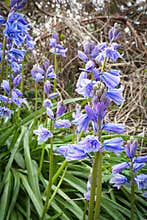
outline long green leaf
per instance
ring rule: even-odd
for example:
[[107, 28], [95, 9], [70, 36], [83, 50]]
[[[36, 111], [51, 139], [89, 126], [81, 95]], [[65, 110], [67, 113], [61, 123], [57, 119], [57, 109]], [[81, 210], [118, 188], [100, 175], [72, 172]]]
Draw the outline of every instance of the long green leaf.
[[23, 186], [26, 190], [35, 208], [37, 213], [38, 213], [39, 217], [41, 217], [43, 210], [43, 206], [40, 205], [40, 203], [37, 198], [30, 186], [28, 182], [27, 177], [21, 174], [19, 174], [22, 181]]
[[0, 199], [0, 218], [1, 220], [5, 220], [5, 219], [9, 205], [10, 200], [10, 196], [12, 183], [12, 177], [11, 172], [8, 172], [8, 174], [5, 180], [4, 190]]
[[18, 150], [20, 146], [21, 141], [23, 137], [25, 131], [23, 128], [22, 131], [17, 141], [14, 146], [14, 147], [11, 152], [11, 155], [5, 169], [4, 176], [2, 182], [0, 186], [0, 192], [1, 192], [7, 176], [10, 169], [12, 165], [15, 155]]
[[29, 186], [30, 184], [31, 188], [37, 197], [39, 202], [41, 206], [43, 205], [42, 202], [41, 196], [40, 192], [39, 187], [38, 172], [36, 163], [31, 160], [29, 144], [29, 132], [27, 129], [24, 136], [24, 152], [25, 162], [28, 174]]
[[16, 171], [14, 170], [12, 170], [12, 172], [14, 176], [14, 185], [12, 195], [13, 195], [11, 200], [9, 208], [7, 214], [6, 220], [9, 220], [10, 218], [11, 213], [14, 207], [15, 206], [19, 191], [20, 187], [20, 178]]

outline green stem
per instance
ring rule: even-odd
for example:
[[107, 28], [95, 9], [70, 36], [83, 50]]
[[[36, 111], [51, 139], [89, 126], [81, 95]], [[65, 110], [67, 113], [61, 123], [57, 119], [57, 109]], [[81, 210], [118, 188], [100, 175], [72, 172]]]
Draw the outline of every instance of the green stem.
[[[100, 211], [101, 192], [102, 188], [102, 152], [97, 152], [95, 158], [94, 164], [93, 165], [93, 169], [91, 183], [90, 201], [89, 204], [89, 211], [88, 220], [98, 220], [98, 218]], [[101, 122], [99, 118], [98, 123], [98, 132], [99, 142], [101, 139]], [[96, 197], [95, 214], [93, 219], [93, 216], [94, 207], [95, 195], [95, 190], [96, 192]], [[96, 189], [96, 184], [97, 186], [97, 192]], [[97, 183], [98, 180], [98, 185]]]
[[[49, 173], [49, 180], [47, 188], [45, 192], [46, 192], [46, 199], [42, 215], [41, 220], [44, 220], [46, 212], [47, 212], [48, 208], [48, 203], [50, 195], [51, 188], [52, 186], [53, 170], [53, 136], [50, 140], [50, 153], [49, 160], [50, 158]], [[51, 119], [50, 130], [52, 133], [53, 131], [53, 122]]]
[[96, 200], [95, 211], [94, 220], [98, 220], [99, 219], [100, 211], [101, 198], [102, 184], [102, 152], [97, 152], [98, 156], [98, 165], [97, 169], [98, 171], [97, 178], [98, 176], [98, 181], [96, 195]]
[[[55, 53], [54, 55], [54, 71], [56, 75], [57, 73], [57, 57]], [[56, 92], [57, 83], [57, 79], [55, 77], [54, 82], [54, 90], [52, 91]]]
[[[97, 152], [98, 163], [97, 168], [97, 181], [98, 181], [97, 185], [96, 196], [96, 200], [95, 211], [94, 220], [98, 220], [99, 219], [100, 211], [101, 198], [102, 186], [102, 152], [98, 151], [100, 152]], [[102, 133], [101, 128], [101, 121], [99, 118], [98, 123], [98, 133], [99, 141], [101, 141], [101, 137]]]
[[134, 216], [135, 204], [135, 192], [134, 179], [135, 175], [134, 177], [133, 166], [133, 160], [131, 160], [131, 218], [129, 219], [134, 220]]
[[24, 86], [24, 62], [22, 62], [22, 73], [21, 86], [21, 91], [23, 94]]
[[89, 205], [88, 220], [93, 220], [93, 213], [94, 207], [95, 195], [96, 185], [97, 175], [98, 159], [98, 154], [96, 154], [92, 170], [91, 185], [90, 196]]
[[54, 192], [50, 199], [48, 203], [47, 209], [49, 209], [50, 206], [53, 200], [57, 193], [58, 189], [59, 189], [61, 184], [63, 180], [67, 170], [67, 166], [66, 166], [62, 176], [55, 190], [54, 191]]
[[3, 75], [4, 75], [5, 61], [5, 57], [6, 43], [6, 37], [4, 37], [3, 42], [2, 55], [2, 69], [1, 67], [2, 70], [0, 76], [0, 83], [1, 83]]
[[52, 179], [52, 184], [54, 184], [62, 171], [68, 164], [68, 163], [65, 159], [62, 164], [56, 172]]
[[36, 82], [35, 83], [35, 124], [36, 122], [37, 114], [38, 100], [38, 86]]
[[85, 220], [86, 218], [86, 213], [88, 205], [88, 201], [86, 199], [85, 203], [84, 212], [83, 211], [83, 216], [82, 220]]
[[8, 62], [6, 62], [6, 80], [8, 80], [9, 70]]
[[41, 155], [40, 162], [38, 172], [38, 176], [40, 177], [41, 172], [44, 158], [45, 146], [47, 145], [44, 143], [43, 142]]
[[[23, 94], [24, 86], [24, 62], [22, 62], [22, 76], [20, 88], [20, 89]], [[20, 119], [21, 109], [20, 107], [18, 110], [18, 119]]]

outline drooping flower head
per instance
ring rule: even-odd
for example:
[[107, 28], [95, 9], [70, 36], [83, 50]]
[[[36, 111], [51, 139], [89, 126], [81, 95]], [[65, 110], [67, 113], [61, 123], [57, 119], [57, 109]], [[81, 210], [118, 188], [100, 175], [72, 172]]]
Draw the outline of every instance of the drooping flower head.
[[127, 143], [125, 147], [126, 153], [128, 157], [129, 158], [133, 158], [136, 152], [138, 145], [138, 143], [136, 139], [132, 139], [128, 141], [127, 142]]
[[21, 9], [22, 9], [25, 5], [27, 1], [25, 0], [10, 0], [10, 8], [13, 9], [18, 9], [16, 10]]
[[104, 149], [108, 151], [111, 151], [117, 154], [119, 152], [120, 152], [124, 150], [123, 143], [123, 139], [120, 137], [116, 138], [109, 139], [104, 141]]
[[44, 76], [45, 72], [40, 66], [41, 65], [36, 65], [38, 64], [34, 65], [31, 71], [32, 76], [33, 78], [36, 82], [36, 83], [40, 82], [41, 79], [43, 79], [43, 74]]
[[65, 113], [66, 109], [67, 109], [65, 104], [61, 102], [58, 102], [57, 107], [56, 116], [59, 117], [63, 115]]
[[127, 178], [123, 175], [119, 174], [116, 174], [110, 181], [111, 185], [112, 183], [114, 187], [117, 187], [117, 189], [120, 189], [120, 187], [126, 184], [129, 184], [129, 182]]
[[40, 125], [38, 129], [39, 130], [34, 130], [34, 134], [38, 135], [38, 144], [42, 144], [42, 143], [47, 141], [47, 140], [53, 136], [51, 132], [46, 128], [43, 127], [43, 125]]

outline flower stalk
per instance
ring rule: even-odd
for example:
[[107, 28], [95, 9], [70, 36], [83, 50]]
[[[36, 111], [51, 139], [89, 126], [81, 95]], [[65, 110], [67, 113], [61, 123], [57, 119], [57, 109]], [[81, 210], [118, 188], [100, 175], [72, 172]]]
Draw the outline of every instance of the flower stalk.
[[2, 55], [2, 65], [1, 63], [2, 67], [2, 71], [0, 75], [0, 84], [2, 82], [2, 78], [4, 74], [5, 62], [5, 57], [6, 43], [6, 38], [4, 35], [3, 42]]
[[130, 219], [133, 220], [134, 220], [134, 216], [135, 202], [135, 184], [134, 179], [135, 175], [133, 169], [133, 159], [131, 159], [131, 214]]
[[[47, 212], [48, 208], [48, 204], [50, 196], [51, 189], [52, 185], [53, 171], [53, 136], [50, 140], [50, 149], [49, 162], [50, 160], [49, 169], [49, 180], [47, 188], [45, 191], [46, 195], [46, 200], [44, 206], [43, 212], [42, 215], [41, 220], [44, 220], [45, 216], [45, 215]], [[50, 130], [53, 134], [53, 125], [54, 127], [53, 122], [51, 119]]]

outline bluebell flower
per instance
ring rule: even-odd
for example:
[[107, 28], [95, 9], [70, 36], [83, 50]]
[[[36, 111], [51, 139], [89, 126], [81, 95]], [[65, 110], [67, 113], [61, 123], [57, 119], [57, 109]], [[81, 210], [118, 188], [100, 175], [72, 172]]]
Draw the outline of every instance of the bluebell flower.
[[85, 108], [86, 114], [83, 114], [78, 117], [74, 120], [73, 121], [73, 125], [74, 123], [77, 127], [77, 133], [81, 133], [79, 132], [83, 131], [87, 132], [87, 128], [88, 128], [90, 122], [92, 122], [93, 129], [96, 133], [97, 129], [97, 117], [96, 113], [90, 106], [86, 105]]
[[63, 119], [59, 119], [55, 121], [54, 126], [56, 128], [69, 128], [71, 125], [70, 121], [66, 119], [62, 120]]
[[3, 16], [1, 14], [0, 17], [0, 25], [3, 25], [5, 22], [5, 20]]
[[82, 115], [81, 111], [81, 107], [78, 103], [75, 108], [76, 112], [73, 112], [72, 114], [72, 118], [76, 120], [77, 119]]
[[114, 69], [110, 69], [108, 72], [115, 76], [120, 76], [121, 71], [119, 70]]
[[121, 186], [127, 184], [129, 184], [129, 182], [127, 178], [123, 175], [119, 174], [116, 174], [110, 181], [111, 184], [115, 184], [113, 186], [118, 188], [116, 189], [120, 189]]
[[133, 172], [137, 172], [138, 171], [143, 167], [145, 166], [145, 163], [133, 163], [133, 170], [132, 168]]
[[117, 165], [114, 165], [112, 168], [112, 173], [114, 174], [118, 174], [116, 173], [122, 172], [122, 171], [130, 166], [130, 163], [124, 162]]
[[11, 102], [12, 102], [18, 106], [20, 108], [22, 103], [23, 103], [25, 99], [19, 97], [19, 96], [15, 90], [12, 91]]
[[67, 161], [77, 160], [81, 160], [87, 157], [87, 155], [82, 147], [79, 146], [81, 145], [71, 144], [70, 145], [64, 146], [59, 147], [57, 151], [65, 157]]
[[100, 71], [96, 68], [93, 69], [93, 74], [96, 81], [100, 81]]
[[16, 96], [22, 97], [23, 95], [23, 94], [19, 89], [15, 88], [13, 88], [12, 92], [14, 92], [18, 95]]
[[1, 88], [5, 90], [3, 91], [7, 92], [5, 93], [8, 94], [10, 93], [10, 85], [8, 80], [3, 80], [1, 84]]
[[53, 35], [52, 33], [52, 38], [50, 40], [50, 45], [49, 45], [52, 49], [52, 47], [56, 47], [57, 43], [59, 39], [58, 33], [54, 33]]
[[56, 117], [60, 117], [61, 116], [65, 113], [66, 109], [67, 109], [65, 104], [61, 102], [58, 102], [57, 106]]
[[81, 79], [80, 85], [77, 87], [76, 92], [81, 95], [83, 95], [83, 96], [88, 98], [93, 96], [94, 90], [94, 88], [93, 88], [95, 84], [95, 82], [91, 80], [87, 79], [83, 79], [82, 81]]
[[122, 124], [107, 123], [107, 125], [106, 123], [103, 127], [103, 131], [104, 130], [108, 132], [112, 132], [120, 134], [123, 134], [125, 131], [125, 126]]
[[134, 157], [134, 162], [139, 163], [143, 163], [147, 162], [147, 155], [143, 156], [139, 156], [135, 158]]
[[116, 24], [109, 30], [108, 37], [109, 35], [109, 40], [110, 42], [115, 41], [119, 38], [120, 34], [120, 32], [117, 24]]
[[0, 94], [0, 101], [4, 103], [8, 103], [9, 102], [9, 98], [7, 96], [3, 95]]
[[102, 73], [102, 79], [106, 86], [111, 89], [112, 88], [114, 88], [119, 85], [120, 81], [120, 77], [112, 74], [109, 72], [106, 72]]
[[83, 79], [87, 79], [87, 73], [83, 71], [84, 72], [81, 72], [77, 82], [76, 87], [81, 87], [82, 85]]
[[[33, 41], [32, 37], [30, 36], [28, 32], [30, 28], [27, 21], [21, 14], [13, 12], [15, 11], [13, 10], [11, 10], [8, 16], [8, 18], [3, 33], [7, 38], [8, 41], [11, 45], [14, 44], [19, 47], [24, 43], [29, 49], [33, 49], [33, 48], [35, 44]], [[20, 2], [19, 3], [20, 5]]]
[[78, 145], [84, 146], [83, 147], [84, 151], [87, 153], [100, 151], [101, 149], [101, 143], [99, 141], [98, 137], [94, 135], [88, 135], [79, 142], [78, 141]]
[[50, 65], [47, 70], [47, 78], [54, 79], [56, 78], [56, 74], [55, 74], [53, 65]]
[[24, 59], [25, 51], [26, 50], [21, 50], [14, 48], [13, 48], [7, 52], [8, 59], [11, 61], [17, 61], [15, 62], [19, 61], [22, 61]]
[[6, 107], [1, 107], [0, 105], [0, 116], [4, 118], [10, 118], [12, 113], [13, 113], [13, 111]]
[[89, 125], [90, 121], [90, 119], [87, 114], [83, 114], [81, 115], [74, 120], [73, 121], [73, 125], [74, 123], [77, 127], [77, 131], [76, 129], [77, 133], [80, 133], [82, 131], [87, 132], [87, 129]]
[[89, 60], [86, 64], [84, 70], [86, 72], [90, 72], [94, 69], [95, 65], [93, 61], [91, 60]]
[[121, 58], [121, 56], [119, 52], [117, 50], [120, 46], [118, 44], [114, 43], [111, 44], [111, 46], [107, 46], [107, 44], [105, 43], [102, 44], [102, 50], [98, 44], [98, 46], [97, 50], [101, 52], [98, 52], [96, 57], [94, 56], [96, 61], [98, 62], [102, 62], [100, 63], [104, 62], [105, 58], [109, 59], [114, 62], [116, 62], [118, 58]]
[[127, 141], [127, 143], [125, 147], [126, 153], [126, 154], [128, 157], [129, 158], [133, 158], [136, 152], [138, 145], [138, 143], [136, 139], [130, 139], [132, 140]]
[[133, 179], [136, 181], [136, 182], [138, 186], [138, 189], [147, 189], [147, 175], [145, 174], [140, 174], [138, 175]]
[[52, 48], [52, 47], [56, 47], [57, 43], [57, 39], [53, 38], [52, 39], [51, 37], [49, 46]]
[[123, 103], [124, 101], [124, 99], [122, 95], [123, 87], [118, 88], [120, 89], [113, 88], [109, 88], [107, 92], [106, 93], [107, 96], [117, 105], [119, 105]]
[[27, 33], [25, 40], [26, 41], [25, 44], [31, 51], [34, 47], [35, 45], [35, 42], [34, 42], [32, 37], [28, 34]]
[[102, 101], [108, 110], [109, 105], [110, 107], [110, 102], [111, 102], [109, 97], [107, 97], [105, 92], [104, 92], [101, 97], [100, 99], [101, 103]]
[[21, 23], [21, 25], [25, 25], [27, 26], [23, 26], [20, 28], [24, 28], [22, 29], [26, 28], [27, 31], [28, 27], [28, 23], [26, 19], [19, 13], [10, 12], [8, 18], [8, 22], [10, 22], [10, 24], [14, 24], [12, 23], [17, 21], [17, 23], [19, 26], [19, 28]]
[[93, 60], [97, 57], [100, 50], [99, 51], [99, 46], [97, 44], [92, 51], [91, 54], [92, 61]]
[[66, 57], [66, 53], [68, 49], [66, 48], [65, 50], [64, 47], [62, 45], [58, 44], [57, 43], [56, 47], [51, 48], [50, 51], [52, 53], [58, 55], [62, 55], [60, 56]]
[[23, 65], [17, 62], [13, 61], [10, 63], [10, 64], [13, 72], [17, 74], [21, 72], [22, 66]]
[[48, 95], [49, 100], [50, 99], [58, 97], [60, 95], [57, 93], [52, 93]]
[[53, 105], [50, 99], [45, 99], [43, 105], [43, 106], [47, 108], [47, 107], [51, 108]]
[[105, 53], [104, 52], [100, 52], [102, 53], [99, 53], [97, 57], [95, 59], [97, 62], [102, 63], [103, 63], [106, 57]]
[[107, 140], [104, 141], [104, 145], [103, 146], [105, 150], [110, 151], [111, 151], [117, 154], [119, 152], [124, 150], [123, 144], [123, 140], [120, 136], [119, 138], [114, 138]]
[[48, 69], [50, 65], [50, 61], [48, 59], [44, 61], [43, 65], [46, 71]]
[[59, 40], [58, 33], [54, 33], [52, 36], [52, 38], [50, 40], [50, 48], [51, 46], [50, 52], [54, 54], [64, 56], [65, 58], [66, 54], [66, 53], [68, 49], [67, 48], [65, 49], [61, 44], [57, 44], [58, 40]]
[[27, 36], [29, 36], [28, 31], [29, 29], [28, 24], [25, 18], [21, 15], [17, 13], [12, 13], [14, 12], [10, 13], [9, 14], [4, 31], [3, 30], [3, 34], [7, 37], [7, 39], [12, 41], [13, 39], [14, 44], [18, 46], [21, 46], [21, 44], [27, 41]]
[[110, 100], [105, 94], [105, 93], [101, 94], [100, 94], [98, 98], [98, 96], [94, 96], [92, 100], [92, 104], [96, 113], [97, 117], [103, 121], [104, 117], [106, 114], [111, 101]]
[[106, 47], [107, 49], [107, 44], [105, 41], [104, 43], [100, 43], [94, 47], [94, 49], [92, 51], [91, 55], [92, 59], [96, 59], [99, 55], [99, 54], [103, 54], [101, 52], [105, 50]]
[[89, 201], [90, 199], [91, 183], [91, 172], [88, 178], [87, 185], [87, 191], [84, 195], [85, 199]]
[[89, 54], [90, 56], [92, 52], [96, 45], [96, 43], [90, 39], [85, 39], [82, 44], [83, 44], [84, 52], [88, 57]]
[[50, 118], [53, 120], [54, 120], [54, 114], [52, 110], [48, 107], [47, 106], [46, 112], [47, 110], [47, 114], [49, 117]]
[[15, 88], [20, 85], [22, 78], [22, 76], [20, 74], [16, 76], [13, 80], [13, 84], [14, 88]]
[[43, 125], [40, 125], [38, 129], [39, 130], [34, 130], [34, 134], [38, 135], [38, 139], [36, 140], [38, 140], [38, 144], [42, 144], [42, 143], [47, 141], [47, 140], [53, 136], [51, 132], [46, 128], [43, 127]]
[[118, 51], [116, 51], [116, 48], [115, 50], [113, 46], [110, 46], [112, 47], [108, 47], [105, 51], [105, 53], [106, 55], [104, 56], [110, 58], [112, 62], [116, 62], [118, 58], [121, 58], [122, 57]]
[[10, 0], [10, 8], [13, 9], [11, 8], [15, 9], [14, 8], [18, 10], [18, 9], [22, 9], [25, 5], [27, 1], [25, 0]]
[[95, 108], [97, 116], [99, 119], [103, 119], [107, 111], [107, 109], [104, 103], [105, 102], [97, 102], [99, 103], [95, 104]]
[[45, 72], [40, 66], [36, 64], [37, 65], [34, 65], [31, 71], [32, 76], [37, 83], [42, 79], [43, 79], [43, 74], [44, 76]]
[[88, 58], [86, 54], [83, 52], [79, 50], [78, 51], [78, 56], [83, 62], [87, 63], [88, 62]]
[[48, 96], [48, 95], [51, 90], [51, 85], [50, 81], [46, 80], [46, 82], [44, 84], [44, 91], [47, 96]]
[[120, 44], [119, 44], [115, 42], [111, 44], [111, 48], [114, 50], [116, 50], [120, 48]]

